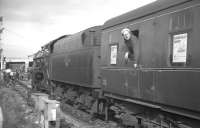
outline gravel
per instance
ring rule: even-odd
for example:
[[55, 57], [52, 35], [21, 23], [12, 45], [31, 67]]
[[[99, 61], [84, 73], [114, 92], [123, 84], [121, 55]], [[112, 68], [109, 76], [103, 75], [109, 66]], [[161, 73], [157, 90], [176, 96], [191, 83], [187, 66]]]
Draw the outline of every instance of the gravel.
[[38, 113], [31, 107], [27, 105], [27, 101], [15, 90], [12, 88], [6, 88], [6, 87], [0, 89], [0, 105], [3, 111], [3, 117], [4, 119], [3, 124], [3, 128], [39, 128], [38, 119], [38, 117], [39, 113]]

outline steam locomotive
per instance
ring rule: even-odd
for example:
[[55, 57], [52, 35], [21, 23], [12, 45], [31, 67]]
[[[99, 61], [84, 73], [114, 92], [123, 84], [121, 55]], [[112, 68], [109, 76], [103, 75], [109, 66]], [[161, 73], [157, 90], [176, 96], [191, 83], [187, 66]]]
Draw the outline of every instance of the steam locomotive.
[[37, 83], [43, 83], [38, 86], [46, 86], [44, 90], [54, 95], [61, 100], [91, 113], [96, 113], [104, 115], [107, 121], [111, 116], [119, 120], [125, 125], [139, 127], [184, 128], [200, 128], [200, 100], [198, 100], [200, 88], [200, 47], [199, 43], [200, 39], [200, 0], [160, 0], [111, 19], [105, 22], [104, 25], [92, 27], [75, 34], [63, 36], [50, 42], [42, 48], [40, 57], [35, 57], [34, 62], [38, 62], [46, 67], [33, 71], [33, 83], [34, 87], [38, 87]]

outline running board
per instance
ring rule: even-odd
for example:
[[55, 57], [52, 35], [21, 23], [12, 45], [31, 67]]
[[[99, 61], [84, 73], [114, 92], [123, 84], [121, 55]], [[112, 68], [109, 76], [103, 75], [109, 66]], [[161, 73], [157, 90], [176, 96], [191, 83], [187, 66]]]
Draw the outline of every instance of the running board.
[[105, 94], [103, 95], [109, 97], [114, 98], [120, 100], [129, 102], [137, 104], [144, 106], [145, 106], [157, 109], [161, 109], [163, 107], [160, 106], [149, 103], [148, 103], [141, 101], [131, 99], [127, 98], [122, 98], [118, 96], [116, 96], [112, 94]]
[[160, 109], [161, 111], [170, 113], [179, 115], [191, 118], [192, 119], [200, 120], [200, 116], [190, 113], [184, 112], [180, 110], [178, 110], [171, 108], [167, 108], [163, 106], [164, 107], [157, 105], [153, 105], [155, 104], [148, 103], [141, 101], [136, 100], [127, 98], [123, 98], [112, 94], [106, 94], [108, 93], [104, 94], [104, 96], [120, 100], [129, 102], [140, 105], [156, 109]]

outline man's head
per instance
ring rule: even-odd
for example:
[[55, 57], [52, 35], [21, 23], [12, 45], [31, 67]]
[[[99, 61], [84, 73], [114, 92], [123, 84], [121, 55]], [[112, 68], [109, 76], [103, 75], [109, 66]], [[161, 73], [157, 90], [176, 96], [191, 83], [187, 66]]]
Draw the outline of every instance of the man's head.
[[121, 33], [124, 39], [126, 40], [130, 40], [131, 36], [131, 32], [130, 29], [126, 28], [122, 29]]

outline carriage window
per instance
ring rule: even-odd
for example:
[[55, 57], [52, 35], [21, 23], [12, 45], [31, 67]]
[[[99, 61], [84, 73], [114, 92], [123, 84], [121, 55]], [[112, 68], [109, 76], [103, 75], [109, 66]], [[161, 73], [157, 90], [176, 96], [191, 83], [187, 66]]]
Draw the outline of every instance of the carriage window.
[[116, 44], [112, 45], [110, 47], [110, 64], [117, 64], [117, 55], [118, 45]]
[[179, 34], [173, 35], [172, 40], [173, 40], [172, 44], [173, 42], [173, 49], [172, 53], [173, 51], [172, 62], [175, 63], [186, 63], [187, 59], [187, 48], [188, 34], [186, 33], [182, 33], [184, 34]]
[[139, 30], [137, 29], [133, 31], [131, 31], [133, 35], [137, 38], [139, 38]]

